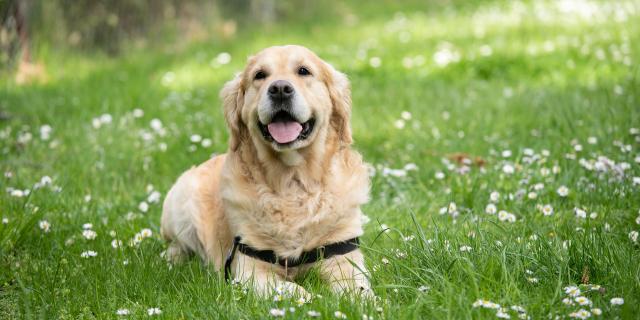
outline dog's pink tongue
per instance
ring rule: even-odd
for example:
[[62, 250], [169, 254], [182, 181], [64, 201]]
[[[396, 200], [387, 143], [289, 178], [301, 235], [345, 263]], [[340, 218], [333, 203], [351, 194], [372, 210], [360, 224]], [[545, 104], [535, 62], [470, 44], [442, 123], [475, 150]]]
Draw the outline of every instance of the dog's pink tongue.
[[299, 135], [302, 130], [302, 126], [300, 123], [293, 121], [287, 121], [285, 122], [274, 122], [269, 124], [267, 128], [272, 137], [279, 143], [288, 143], [294, 141]]

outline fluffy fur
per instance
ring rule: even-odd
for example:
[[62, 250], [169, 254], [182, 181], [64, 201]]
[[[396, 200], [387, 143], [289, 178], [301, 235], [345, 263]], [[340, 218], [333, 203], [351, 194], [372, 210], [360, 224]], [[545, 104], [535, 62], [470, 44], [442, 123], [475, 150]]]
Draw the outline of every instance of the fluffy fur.
[[[349, 82], [346, 77], [306, 48], [298, 46], [279, 46], [265, 49], [249, 59], [245, 70], [225, 85], [220, 94], [223, 101], [225, 119], [230, 130], [229, 150], [184, 173], [170, 190], [164, 202], [161, 229], [162, 234], [169, 244], [166, 254], [171, 261], [179, 260], [192, 251], [221, 271], [234, 236], [240, 235], [243, 242], [254, 248], [274, 250], [279, 257], [297, 258], [303, 251], [362, 235], [362, 213], [359, 207], [368, 201], [369, 185], [367, 170], [359, 154], [349, 147], [352, 141], [350, 126], [351, 103]], [[258, 128], [260, 118], [259, 109], [266, 107], [268, 86], [276, 80], [286, 80], [293, 84], [297, 97], [293, 107], [301, 114], [314, 116], [315, 126], [309, 138], [285, 146], [267, 141]], [[309, 269], [311, 264], [293, 268], [285, 268], [246, 256], [238, 252], [232, 267], [235, 280], [252, 284], [258, 293], [267, 294], [277, 286], [302, 294], [304, 290], [293, 282], [294, 278]], [[333, 257], [316, 263], [322, 276], [336, 292], [351, 291], [370, 293], [362, 253], [358, 250], [345, 255]], [[310, 70], [311, 76], [301, 76], [297, 72], [302, 65]], [[266, 72], [267, 77], [263, 79], [254, 78], [258, 71]]]

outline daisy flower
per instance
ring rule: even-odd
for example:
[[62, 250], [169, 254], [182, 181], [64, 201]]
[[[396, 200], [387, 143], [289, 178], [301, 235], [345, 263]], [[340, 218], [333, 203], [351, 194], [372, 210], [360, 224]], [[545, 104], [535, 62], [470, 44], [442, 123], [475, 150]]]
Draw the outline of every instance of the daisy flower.
[[50, 224], [47, 220], [43, 220], [39, 221], [39, 228], [45, 232], [46, 233], [48, 233], [50, 230], [51, 225]]
[[147, 199], [147, 202], [150, 203], [157, 203], [159, 202], [161, 197], [161, 193], [157, 191], [152, 191], [149, 195]]
[[511, 310], [513, 310], [519, 313], [526, 313], [526, 311], [522, 306], [516, 305], [510, 306]]
[[557, 190], [558, 195], [562, 197], [567, 197], [569, 193], [569, 189], [566, 186], [562, 185], [564, 186], [560, 186]]
[[499, 308], [496, 313], [496, 317], [503, 319], [510, 319], [510, 315], [508, 314], [508, 310], [504, 308]]
[[85, 251], [81, 253], [81, 257], [84, 258], [96, 257], [98, 253], [94, 251], [88, 250], [90, 251]]
[[152, 232], [151, 229], [147, 228], [141, 230], [140, 234], [142, 237], [143, 238], [147, 238], [152, 236]]
[[149, 207], [148, 203], [146, 201], [142, 201], [138, 206], [138, 208], [141, 212], [146, 213], [148, 211]]
[[582, 319], [586, 319], [590, 317], [591, 315], [592, 314], [588, 311], [583, 309], [578, 310], [580, 311], [573, 312], [569, 314], [569, 317], [574, 318]]
[[342, 313], [344, 312], [339, 311], [335, 311], [334, 314], [335, 318], [341, 319], [345, 319], [347, 318], [346, 314]]
[[486, 206], [485, 211], [488, 214], [494, 215], [497, 211], [497, 207], [492, 203], [491, 203]]
[[313, 310], [311, 310], [307, 312], [307, 316], [312, 317], [314, 318], [322, 316], [321, 315], [321, 313], [317, 311]]
[[498, 217], [500, 221], [513, 222], [517, 221], [516, 220], [516, 216], [504, 210], [502, 210], [498, 213]]
[[548, 216], [552, 215], [554, 211], [553, 207], [549, 204], [547, 204], [543, 206], [541, 210], [544, 216]]
[[121, 240], [114, 239], [113, 241], [112, 239], [111, 246], [115, 249], [116, 249], [122, 246], [122, 244], [123, 244]]
[[566, 294], [572, 297], [575, 297], [580, 296], [581, 292], [579, 288], [576, 286], [567, 286], [569, 287], [565, 287], [564, 290]]
[[269, 314], [274, 317], [284, 317], [286, 312], [286, 310], [284, 309], [272, 308], [271, 310], [270, 308]]
[[88, 240], [92, 240], [96, 238], [97, 237], [97, 233], [95, 231], [87, 229], [82, 232], [83, 237], [87, 239]]
[[119, 309], [116, 311], [116, 315], [123, 316], [128, 315], [130, 314], [130, 310], [128, 309]]
[[154, 307], [155, 308], [151, 308], [147, 309], [147, 313], [149, 316], [158, 315], [162, 313], [161, 309]]
[[589, 299], [583, 296], [580, 296], [575, 298], [575, 302], [583, 306], [588, 305], [589, 307], [592, 303]]
[[624, 299], [619, 297], [615, 297], [610, 300], [611, 305], [623, 305], [624, 303]]

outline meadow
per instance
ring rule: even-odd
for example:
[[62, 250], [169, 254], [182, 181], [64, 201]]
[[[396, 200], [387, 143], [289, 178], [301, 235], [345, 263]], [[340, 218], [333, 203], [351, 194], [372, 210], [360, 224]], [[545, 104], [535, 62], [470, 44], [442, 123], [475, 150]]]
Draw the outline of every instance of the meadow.
[[[325, 14], [312, 21], [281, 22], [259, 30], [245, 29], [232, 38], [218, 38], [132, 50], [118, 57], [61, 50], [41, 50], [35, 54], [47, 67], [47, 82], [20, 85], [3, 72], [0, 92], [0, 318], [114, 319], [161, 318], [247, 319], [251, 318], [398, 319], [571, 319], [639, 319], [640, 308], [640, 2], [636, 1], [494, 1], [462, 5], [403, 6], [388, 1], [386, 7], [346, 1], [339, 14]], [[377, 300], [366, 301], [333, 295], [314, 272], [299, 281], [314, 294], [310, 301], [285, 298], [261, 299], [242, 286], [226, 284], [221, 275], [195, 259], [170, 267], [160, 255], [166, 246], [158, 233], [162, 199], [180, 172], [226, 150], [228, 137], [218, 96], [221, 86], [243, 67], [248, 55], [270, 45], [291, 43], [305, 45], [349, 76], [352, 84], [354, 146], [371, 165], [371, 202], [362, 209], [369, 217], [362, 243]]]

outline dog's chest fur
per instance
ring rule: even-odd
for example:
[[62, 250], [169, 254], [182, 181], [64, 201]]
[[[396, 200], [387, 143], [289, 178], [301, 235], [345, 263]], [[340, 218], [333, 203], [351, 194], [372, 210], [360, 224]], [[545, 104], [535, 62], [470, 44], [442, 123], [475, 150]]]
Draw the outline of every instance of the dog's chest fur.
[[293, 175], [277, 191], [263, 183], [241, 179], [224, 179], [232, 183], [221, 185], [225, 210], [232, 232], [242, 237], [244, 242], [257, 249], [273, 250], [281, 257], [295, 257], [305, 251], [331, 243], [346, 240], [362, 234], [362, 227], [360, 206], [368, 200], [369, 182], [363, 165], [358, 161], [353, 168], [347, 167], [345, 163], [334, 163], [329, 169], [323, 183], [303, 183], [304, 177]]

